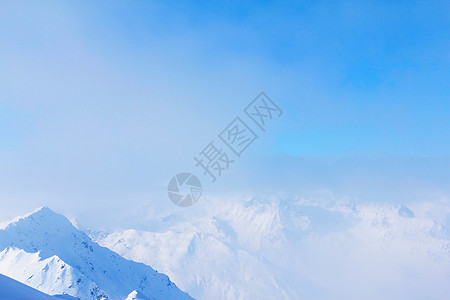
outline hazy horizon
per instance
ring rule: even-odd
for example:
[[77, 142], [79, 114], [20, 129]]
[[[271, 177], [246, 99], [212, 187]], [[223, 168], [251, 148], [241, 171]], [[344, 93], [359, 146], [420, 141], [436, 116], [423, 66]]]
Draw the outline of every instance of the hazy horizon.
[[[449, 2], [377, 2], [263, 2], [256, 4], [233, 2], [196, 3], [192, 2], [93, 2], [39, 2], [5, 1], [0, 4], [0, 135], [0, 200], [3, 204], [0, 219], [9, 219], [44, 205], [76, 218], [86, 227], [124, 228], [132, 226], [132, 219], [146, 206], [155, 211], [181, 211], [167, 199], [166, 186], [173, 175], [184, 171], [195, 172], [203, 182], [205, 194], [197, 205], [213, 196], [289, 193], [299, 197], [321, 193], [367, 202], [406, 203], [450, 198], [449, 84]], [[238, 161], [213, 185], [195, 166], [193, 158], [230, 123], [263, 90], [283, 109], [284, 114], [271, 125]]]

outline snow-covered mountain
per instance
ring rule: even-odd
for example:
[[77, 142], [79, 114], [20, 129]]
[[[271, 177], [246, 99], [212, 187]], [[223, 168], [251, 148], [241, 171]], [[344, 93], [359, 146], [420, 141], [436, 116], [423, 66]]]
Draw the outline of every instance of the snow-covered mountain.
[[151, 266], [170, 276], [182, 290], [199, 299], [425, 299], [448, 299], [450, 291], [450, 207], [446, 200], [405, 205], [375, 204], [359, 204], [349, 201], [330, 201], [281, 197], [265, 198], [244, 198], [234, 201], [213, 201], [204, 210], [180, 210], [178, 214], [153, 216], [153, 224], [159, 224], [151, 230], [127, 230], [113, 233], [89, 232], [91, 238], [76, 228], [64, 217], [44, 207], [24, 217], [0, 225], [0, 273], [51, 295], [66, 294], [83, 299], [94, 299], [104, 297], [111, 299], [193, 299], [174, 285], [167, 276], [156, 272]]
[[160, 217], [159, 224], [167, 224], [156, 230], [128, 230], [107, 234], [91, 234], [99, 243], [130, 259], [148, 264], [167, 274], [184, 290], [194, 297], [200, 299], [420, 299], [428, 298], [447, 299], [450, 294], [450, 209], [447, 203], [421, 203], [412, 207], [389, 205], [358, 205], [352, 203], [276, 197], [265, 199], [252, 198], [235, 201], [230, 204], [214, 203], [204, 213], [197, 216], [165, 215]]
[[56, 296], [51, 296], [41, 292], [35, 289], [6, 276], [0, 274], [0, 300], [58, 300], [64, 299], [68, 300], [72, 299], [75, 300], [77, 299], [66, 295]]
[[181, 291], [166, 275], [159, 273], [147, 265], [127, 260], [116, 253], [93, 242], [87, 235], [76, 228], [63, 216], [54, 212], [48, 208], [43, 207], [24, 217], [2, 224], [0, 230], [0, 273], [5, 275], [50, 295], [59, 294], [66, 294], [83, 299], [125, 299], [136, 291], [141, 295], [150, 299], [192, 299], [189, 295]]

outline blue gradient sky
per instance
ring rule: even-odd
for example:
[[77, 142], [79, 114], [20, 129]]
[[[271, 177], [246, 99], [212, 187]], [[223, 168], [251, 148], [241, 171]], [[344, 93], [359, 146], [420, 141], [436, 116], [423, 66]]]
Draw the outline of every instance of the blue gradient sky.
[[220, 182], [208, 188], [210, 193], [239, 191], [260, 192], [280, 190], [295, 193], [317, 190], [328, 190], [338, 194], [392, 201], [410, 198], [412, 189], [415, 195], [448, 195], [450, 158], [450, 84], [450, 2], [440, 1], [262, 2], [140, 2], [98, 1], [92, 2], [41, 2], [1, 1], [0, 10], [0, 200], [3, 207], [1, 219], [25, 212], [43, 204], [88, 218], [101, 212], [109, 217], [147, 205], [169, 209], [165, 188], [170, 177], [179, 171], [194, 170], [193, 157], [212, 139], [263, 89], [284, 109], [285, 113]]

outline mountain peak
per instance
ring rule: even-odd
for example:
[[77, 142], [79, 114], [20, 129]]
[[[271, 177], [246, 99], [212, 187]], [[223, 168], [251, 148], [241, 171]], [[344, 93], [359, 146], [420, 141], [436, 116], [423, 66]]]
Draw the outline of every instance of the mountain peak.
[[[42, 290], [49, 293], [54, 285], [61, 286], [63, 291], [84, 299], [95, 299], [110, 295], [115, 299], [124, 299], [129, 293], [137, 288], [142, 295], [159, 299], [193, 299], [177, 288], [166, 275], [160, 274], [149, 266], [129, 261], [108, 249], [102, 247], [95, 243], [83, 232], [79, 230], [64, 216], [44, 206], [39, 208], [28, 214], [11, 222], [4, 228], [0, 228], [0, 249], [20, 249], [32, 256], [23, 254], [19, 256], [13, 255], [13, 259], [7, 259], [6, 255], [0, 255], [0, 272], [2, 273], [10, 267], [17, 276], [27, 275], [22, 279], [39, 280], [30, 285], [44, 289], [40, 281], [45, 281], [47, 290]], [[36, 252], [39, 258], [31, 264], [36, 268], [31, 270], [24, 261], [36, 257]], [[37, 276], [45, 271], [45, 276], [41, 278]], [[73, 276], [67, 277], [70, 269]], [[2, 272], [2, 260], [4, 269]], [[20, 256], [23, 260], [19, 261]]]
[[[78, 231], [66, 217], [45, 206], [37, 209], [28, 214], [3, 224], [0, 228], [0, 248], [12, 246], [17, 247], [31, 253], [40, 251], [44, 258], [50, 257], [55, 247], [63, 245], [68, 245], [74, 239], [79, 239], [83, 240], [87, 239], [83, 233]], [[59, 241], [62, 245], [57, 245]]]
[[43, 212], [52, 213], [56, 213], [47, 206], [42, 206], [36, 209], [31, 213], [30, 214], [38, 212]]
[[29, 226], [42, 228], [43, 227], [47, 230], [51, 231], [56, 230], [61, 228], [72, 229], [76, 229], [73, 225], [65, 216], [54, 211], [47, 206], [43, 206], [36, 209], [29, 213], [8, 222], [4, 222], [0, 227], [0, 229], [6, 230], [9, 226], [20, 227], [29, 227]]
[[31, 221], [35, 222], [38, 220], [42, 221], [47, 220], [53, 219], [53, 221], [61, 222], [65, 223], [70, 222], [67, 218], [46, 206], [42, 206], [22, 216], [17, 217], [11, 220], [2, 222], [0, 224], [0, 230], [4, 230], [11, 226], [18, 226], [21, 224], [26, 223]]
[[48, 207], [47, 206], [43, 206], [38, 208], [26, 215], [24, 216], [27, 217], [34, 215], [51, 216], [56, 216], [54, 215], [62, 216], [62, 215], [54, 211]]

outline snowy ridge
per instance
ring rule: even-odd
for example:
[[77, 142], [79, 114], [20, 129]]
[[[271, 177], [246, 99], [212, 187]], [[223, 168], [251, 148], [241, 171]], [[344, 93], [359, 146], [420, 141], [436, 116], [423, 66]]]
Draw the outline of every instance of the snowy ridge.
[[127, 260], [110, 250], [99, 246], [84, 233], [78, 230], [63, 216], [54, 212], [48, 208], [43, 207], [26, 216], [3, 225], [4, 229], [0, 230], [0, 248], [5, 250], [1, 251], [0, 262], [0, 273], [9, 274], [13, 278], [40, 290], [44, 290], [50, 293], [64, 293], [83, 299], [95, 299], [99, 298], [118, 299], [125, 299], [132, 291], [137, 290], [144, 295], [150, 298], [163, 299], [193, 299], [181, 291], [166, 275], [158, 273], [150, 267], [143, 264]]
[[39, 252], [35, 253], [28, 253], [20, 249], [9, 247], [0, 252], [0, 269], [4, 275], [11, 277], [29, 286], [35, 287], [45, 293], [53, 295], [58, 294], [63, 294], [76, 295], [81, 298], [85, 299], [93, 295], [108, 298], [108, 294], [100, 290], [96, 284], [88, 279], [81, 273], [65, 263], [58, 256], [53, 256], [46, 259], [41, 258]]
[[65, 295], [50, 296], [28, 286], [4, 275], [0, 274], [0, 300], [59, 300], [63, 299], [70, 300], [76, 300], [76, 298]]

